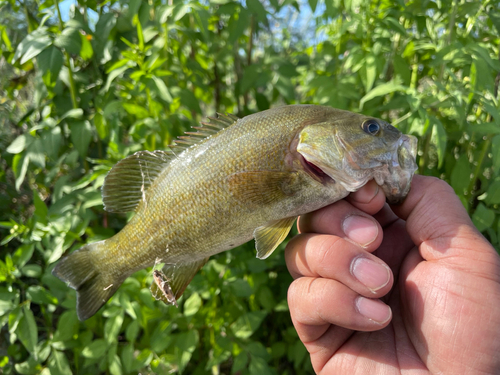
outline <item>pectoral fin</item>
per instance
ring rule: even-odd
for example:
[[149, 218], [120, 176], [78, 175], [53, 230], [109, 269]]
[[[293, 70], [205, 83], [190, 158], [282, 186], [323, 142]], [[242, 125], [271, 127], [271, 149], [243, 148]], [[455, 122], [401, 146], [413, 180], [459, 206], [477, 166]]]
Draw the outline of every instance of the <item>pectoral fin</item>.
[[296, 217], [292, 217], [271, 222], [264, 226], [256, 228], [254, 232], [254, 236], [256, 244], [257, 256], [260, 259], [265, 259], [271, 255], [272, 253], [287, 236], [292, 226], [295, 221]]
[[236, 199], [246, 205], [263, 205], [271, 203], [287, 197], [294, 194], [295, 190], [294, 187], [299, 178], [298, 174], [295, 172], [271, 171], [246, 171], [232, 174], [227, 178], [229, 193]]
[[180, 297], [197, 272], [205, 265], [209, 258], [205, 258], [194, 262], [175, 264], [166, 264], [161, 271], [157, 270], [152, 271], [154, 279], [150, 289], [152, 294], [155, 299], [160, 300], [169, 305], [172, 304], [177, 306], [177, 301]]

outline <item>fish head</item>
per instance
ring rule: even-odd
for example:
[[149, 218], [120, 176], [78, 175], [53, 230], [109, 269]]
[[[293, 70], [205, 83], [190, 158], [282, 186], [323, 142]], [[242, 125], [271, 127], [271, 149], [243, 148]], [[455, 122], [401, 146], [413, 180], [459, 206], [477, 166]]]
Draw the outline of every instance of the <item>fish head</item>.
[[300, 131], [296, 150], [304, 159], [305, 168], [317, 175], [325, 175], [336, 183], [340, 183], [348, 191], [356, 191], [371, 179], [375, 179], [384, 191], [389, 203], [398, 203], [402, 201], [409, 191], [412, 177], [417, 168], [416, 161], [417, 141], [415, 137], [403, 134], [392, 125], [382, 120], [348, 112], [342, 113], [342, 117], [316, 124], [307, 125]]

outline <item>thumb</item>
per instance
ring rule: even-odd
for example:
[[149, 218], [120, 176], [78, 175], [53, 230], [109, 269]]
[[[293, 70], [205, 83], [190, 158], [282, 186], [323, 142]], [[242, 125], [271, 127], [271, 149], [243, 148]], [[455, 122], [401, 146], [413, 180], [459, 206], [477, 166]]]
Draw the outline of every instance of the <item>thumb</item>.
[[426, 260], [436, 260], [458, 256], [460, 260], [465, 258], [478, 260], [479, 252], [488, 257], [495, 253], [493, 248], [474, 226], [461, 202], [453, 190], [446, 182], [434, 177], [415, 175], [410, 192], [403, 204], [399, 206], [392, 206], [393, 211], [401, 218], [406, 221], [406, 229], [415, 245], [420, 248], [420, 255]]

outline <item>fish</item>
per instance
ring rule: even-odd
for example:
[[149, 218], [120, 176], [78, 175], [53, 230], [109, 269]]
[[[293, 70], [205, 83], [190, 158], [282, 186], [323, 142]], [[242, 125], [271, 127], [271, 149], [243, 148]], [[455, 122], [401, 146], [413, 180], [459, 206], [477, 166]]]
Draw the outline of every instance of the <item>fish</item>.
[[180, 138], [168, 150], [140, 151], [118, 162], [107, 174], [102, 187], [104, 210], [117, 213], [136, 212], [123, 229], [109, 239], [88, 244], [61, 259], [53, 269], [53, 274], [77, 291], [77, 317], [83, 321], [94, 315], [111, 297], [127, 277], [139, 270], [154, 266], [151, 290], [154, 297], [168, 304], [175, 304], [194, 276], [212, 255], [232, 249], [255, 238], [256, 257], [266, 260], [287, 236], [297, 217], [331, 204], [358, 190], [373, 178], [383, 190], [389, 203], [400, 203], [409, 192], [412, 177], [417, 168], [416, 162], [417, 138], [405, 135], [385, 121], [358, 113], [317, 105], [290, 105], [274, 108], [239, 118], [230, 114], [217, 114]]

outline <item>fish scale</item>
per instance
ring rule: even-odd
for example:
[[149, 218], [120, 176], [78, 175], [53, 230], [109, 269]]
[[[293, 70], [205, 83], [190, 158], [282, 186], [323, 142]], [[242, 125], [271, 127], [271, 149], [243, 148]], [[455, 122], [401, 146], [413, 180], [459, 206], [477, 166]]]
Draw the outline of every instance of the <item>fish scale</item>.
[[[119, 212], [134, 209], [136, 214], [123, 229], [110, 239], [87, 245], [64, 258], [55, 266], [53, 273], [77, 291], [77, 313], [81, 320], [90, 317], [114, 294], [121, 283], [134, 272], [159, 262], [165, 265], [156, 274], [151, 289], [154, 296], [168, 303], [175, 303], [198, 270], [204, 265], [210, 256], [242, 244], [255, 237], [258, 258], [267, 258], [285, 238], [298, 215], [313, 211], [339, 200], [374, 177], [391, 199], [398, 200], [406, 196], [415, 168], [416, 141], [383, 121], [359, 114], [327, 107], [311, 105], [291, 105], [268, 110], [238, 120], [233, 116], [220, 115], [198, 128], [199, 132], [184, 136], [171, 151], [139, 152], [119, 162], [109, 173], [103, 185], [103, 202], [108, 211]], [[404, 161], [404, 169], [398, 163], [399, 158]], [[377, 134], [369, 134], [370, 129], [377, 129]]]

